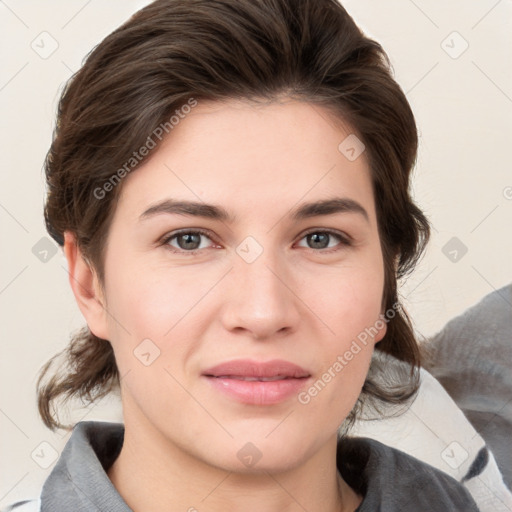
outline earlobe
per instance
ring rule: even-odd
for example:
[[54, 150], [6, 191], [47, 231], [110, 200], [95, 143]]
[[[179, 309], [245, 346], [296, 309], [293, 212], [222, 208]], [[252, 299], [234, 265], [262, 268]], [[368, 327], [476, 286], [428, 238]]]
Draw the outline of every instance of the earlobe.
[[76, 242], [76, 236], [67, 230], [64, 234], [64, 253], [68, 264], [69, 282], [79, 308], [87, 322], [89, 328], [93, 334], [102, 339], [109, 339], [107, 318], [103, 295], [97, 275], [93, 267], [86, 260]]

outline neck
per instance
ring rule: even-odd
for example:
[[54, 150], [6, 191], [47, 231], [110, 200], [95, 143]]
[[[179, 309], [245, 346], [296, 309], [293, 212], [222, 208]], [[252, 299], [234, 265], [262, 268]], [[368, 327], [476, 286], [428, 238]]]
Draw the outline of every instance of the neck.
[[361, 498], [342, 479], [336, 467], [336, 436], [329, 440], [315, 455], [300, 466], [284, 472], [234, 473], [198, 460], [167, 439], [158, 431], [136, 422], [129, 422], [125, 420], [125, 435], [122, 449], [117, 459], [107, 473], [112, 483], [129, 507], [135, 512], [141, 512], [150, 508], [152, 512], [197, 511], [207, 509], [212, 512], [243, 510], [248, 512], [265, 510], [271, 512], [302, 512], [306, 510], [317, 510], [323, 512], [353, 512], [361, 502]]

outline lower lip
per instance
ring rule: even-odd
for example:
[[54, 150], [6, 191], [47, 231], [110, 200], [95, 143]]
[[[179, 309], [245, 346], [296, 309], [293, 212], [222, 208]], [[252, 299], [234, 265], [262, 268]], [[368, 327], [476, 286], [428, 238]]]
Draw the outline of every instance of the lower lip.
[[229, 378], [206, 377], [212, 386], [222, 392], [241, 403], [255, 405], [270, 405], [279, 403], [297, 394], [306, 384], [309, 378], [294, 378], [272, 381], [247, 381]]

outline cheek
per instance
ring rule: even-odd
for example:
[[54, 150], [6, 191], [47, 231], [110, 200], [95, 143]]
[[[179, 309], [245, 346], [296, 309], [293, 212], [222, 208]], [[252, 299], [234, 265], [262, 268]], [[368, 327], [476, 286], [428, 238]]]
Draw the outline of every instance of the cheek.
[[187, 271], [152, 268], [148, 266], [141, 265], [136, 269], [116, 267], [109, 276], [108, 283], [109, 311], [119, 322], [115, 322], [113, 317], [111, 323], [114, 331], [120, 335], [127, 334], [124, 330], [119, 331], [120, 322], [131, 333], [138, 336], [160, 339], [170, 332], [194, 307], [207, 292], [210, 285], [203, 279], [199, 279], [197, 275]]
[[386, 324], [380, 319], [384, 281], [383, 269], [380, 258], [374, 257], [374, 263], [363, 262], [340, 269], [316, 279], [310, 289], [309, 299], [315, 312], [323, 322], [322, 334], [317, 339], [318, 354], [322, 360], [322, 373], [311, 391], [311, 395], [322, 392], [323, 398], [317, 401], [317, 405], [328, 403], [338, 418], [346, 416], [357, 399], [367, 375], [375, 343], [380, 340], [385, 332]]
[[311, 305], [311, 309], [316, 313], [326, 326], [326, 332], [330, 332], [333, 343], [341, 349], [346, 341], [353, 338], [366, 329], [375, 325], [381, 312], [384, 281], [384, 275], [381, 258], [376, 255], [368, 259], [371, 261], [362, 261], [310, 276], [305, 283], [301, 293]]
[[[202, 338], [201, 334], [207, 329], [207, 325], [211, 318], [212, 299], [209, 293], [218, 278], [210, 273], [200, 273], [196, 267], [173, 269], [139, 265], [139, 271], [132, 271], [129, 266], [112, 268], [107, 285], [108, 289], [111, 339], [120, 373], [124, 375], [130, 372], [130, 382], [138, 382], [133, 392], [139, 396], [150, 396], [156, 400], [162, 398], [162, 394], [155, 395], [154, 389], [162, 390], [162, 385], [171, 386], [164, 395], [180, 394], [180, 390], [169, 374], [176, 375], [180, 380], [191, 354], [199, 350]], [[143, 366], [148, 358], [151, 362], [154, 356], [154, 362], [147, 366]], [[131, 388], [131, 384], [127, 380], [126, 385]]]
[[158, 410], [162, 407], [172, 411], [174, 397], [181, 396], [182, 390], [171, 375], [175, 375], [181, 380], [177, 369], [181, 368], [189, 352], [194, 350], [195, 333], [186, 328], [188, 319], [192, 317], [194, 306], [205, 291], [206, 286], [186, 286], [185, 279], [177, 272], [172, 273], [141, 268], [136, 272], [132, 272], [129, 267], [116, 266], [109, 275], [107, 295], [109, 299], [108, 305], [110, 321], [111, 342], [113, 346], [116, 360], [121, 376], [125, 376], [124, 385], [131, 396], [147, 410]]

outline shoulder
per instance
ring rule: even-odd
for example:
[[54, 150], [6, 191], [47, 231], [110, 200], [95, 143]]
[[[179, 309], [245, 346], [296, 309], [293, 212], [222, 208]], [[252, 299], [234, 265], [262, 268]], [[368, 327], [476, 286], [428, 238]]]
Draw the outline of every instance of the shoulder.
[[83, 421], [76, 424], [55, 466], [43, 484], [41, 495], [41, 507], [44, 512], [66, 512], [76, 510], [82, 510], [84, 499], [89, 504], [87, 509], [102, 510], [130, 511], [128, 507], [112, 484], [106, 472], [120, 452], [124, 436], [124, 425], [116, 423], [93, 421]]
[[[31, 491], [22, 496], [31, 497], [13, 502], [4, 508], [0, 507], [0, 512], [32, 512], [64, 510], [78, 510], [81, 498], [76, 491], [77, 487], [88, 496], [92, 503], [98, 500], [102, 503], [107, 499], [120, 501], [112, 487], [104, 468], [109, 466], [117, 456], [122, 445], [124, 434], [124, 426], [119, 423], [92, 421], [81, 421], [75, 425], [72, 433], [60, 455], [59, 459], [39, 490], [34, 491], [37, 497]], [[99, 506], [95, 510], [124, 510], [127, 508], [103, 508]]]
[[402, 510], [428, 510], [432, 512], [443, 512], [447, 510], [463, 510], [467, 512], [478, 512], [478, 507], [466, 488], [449, 475], [399, 450], [369, 438], [345, 438], [339, 441], [337, 457], [340, 473], [347, 483], [364, 497], [361, 508], [361, 512], [380, 506], [389, 511]]

